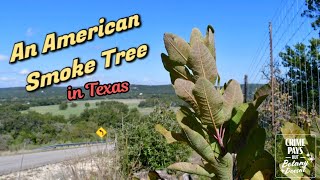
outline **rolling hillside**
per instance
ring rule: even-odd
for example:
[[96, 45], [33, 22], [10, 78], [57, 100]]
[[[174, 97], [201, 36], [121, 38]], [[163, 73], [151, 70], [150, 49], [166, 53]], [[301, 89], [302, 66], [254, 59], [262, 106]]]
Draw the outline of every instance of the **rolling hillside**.
[[[14, 102], [27, 103], [33, 105], [49, 105], [56, 104], [62, 101], [66, 100], [66, 87], [50, 87], [33, 92], [29, 92], [25, 91], [24, 87], [14, 87], [12, 88], [0, 88], [0, 101], [9, 103]], [[153, 86], [145, 85], [131, 85], [129, 93], [121, 94], [117, 94], [108, 96], [91, 98], [87, 95], [88, 91], [86, 90], [82, 91], [86, 93], [85, 99], [106, 99], [104, 98], [113, 99], [145, 99], [151, 97], [171, 96], [175, 96], [174, 90], [171, 85], [151, 85]], [[249, 84], [248, 87], [248, 95], [249, 99], [253, 97], [254, 92], [257, 87], [262, 86], [259, 84]]]

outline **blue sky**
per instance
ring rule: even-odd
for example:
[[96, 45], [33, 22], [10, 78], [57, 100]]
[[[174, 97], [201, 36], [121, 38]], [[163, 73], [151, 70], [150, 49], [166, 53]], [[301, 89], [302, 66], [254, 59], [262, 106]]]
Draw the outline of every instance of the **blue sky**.
[[[170, 84], [169, 76], [162, 66], [160, 54], [165, 51], [163, 43], [163, 33], [168, 32], [176, 34], [188, 40], [193, 27], [198, 27], [204, 35], [208, 23], [214, 26], [216, 33], [217, 65], [223, 83], [232, 78], [242, 82], [244, 76], [247, 72], [253, 56], [264, 37], [268, 27], [268, 23], [279, 6], [280, 0], [245, 0], [241, 1], [235, 0], [226, 2], [220, 1], [174, 1], [166, 0], [157, 2], [144, 0], [136, 1], [90, 1], [90, 3], [65, 1], [9, 1], [3, 2], [0, 14], [1, 27], [0, 32], [0, 87], [26, 86], [27, 73], [38, 70], [44, 73], [55, 70], [60, 70], [66, 66], [71, 66], [73, 58], [79, 57], [82, 63], [95, 58], [99, 63], [96, 71], [93, 75], [62, 83], [61, 86], [74, 85], [82, 86], [85, 82], [99, 80], [104, 83], [109, 83], [126, 80], [133, 84]], [[28, 44], [37, 42], [41, 50], [46, 34], [55, 32], [59, 35], [77, 31], [98, 24], [99, 18], [104, 17], [108, 20], [116, 20], [123, 17], [132, 15], [136, 13], [140, 14], [142, 23], [140, 28], [101, 39], [96, 37], [94, 41], [72, 47], [13, 64], [8, 64], [14, 43], [24, 41]], [[138, 59], [133, 63], [126, 63], [108, 70], [103, 68], [104, 60], [100, 55], [101, 51], [115, 47], [123, 50], [132, 47], [137, 47], [146, 42], [150, 48], [149, 55], [143, 60]]]

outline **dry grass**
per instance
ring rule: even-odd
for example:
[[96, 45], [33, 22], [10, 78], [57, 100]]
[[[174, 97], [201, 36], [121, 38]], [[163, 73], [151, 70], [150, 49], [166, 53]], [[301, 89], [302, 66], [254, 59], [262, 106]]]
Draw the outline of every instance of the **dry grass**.
[[44, 180], [42, 179], [51, 180], [116, 180], [125, 179], [121, 172], [120, 167], [119, 158], [116, 151], [106, 151], [104, 147], [99, 153], [90, 153], [90, 155], [84, 158], [79, 158], [58, 163], [35, 168], [13, 173], [2, 176], [0, 176], [0, 180], [16, 180], [20, 178], [22, 180]]
[[58, 176], [54, 177], [54, 179], [58, 179], [56, 178], [67, 180], [88, 180], [95, 179], [100, 180], [111, 179], [113, 180], [124, 179], [122, 173], [121, 175], [120, 167], [118, 162], [116, 153], [114, 151], [113, 153], [101, 154], [94, 155], [84, 159], [71, 162], [66, 162], [64, 163], [64, 167], [61, 171]]

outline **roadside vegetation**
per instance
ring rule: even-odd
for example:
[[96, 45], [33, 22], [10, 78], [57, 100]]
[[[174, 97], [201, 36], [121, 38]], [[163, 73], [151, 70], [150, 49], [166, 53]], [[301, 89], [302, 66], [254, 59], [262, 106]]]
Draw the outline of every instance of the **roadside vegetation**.
[[[100, 141], [100, 138], [94, 132], [100, 127], [104, 127], [108, 132], [108, 138], [116, 141], [116, 152], [119, 159], [118, 163], [121, 176], [131, 177], [137, 172], [144, 170], [152, 170], [163, 169], [170, 164], [178, 160], [186, 160], [190, 155], [191, 150], [182, 145], [169, 146], [154, 130], [154, 124], [159, 123], [165, 123], [166, 127], [170, 129], [177, 129], [174, 112], [168, 106], [160, 105], [152, 108], [152, 112], [147, 115], [142, 114], [136, 107], [140, 101], [132, 100], [125, 100], [128, 104], [117, 101], [96, 101], [92, 102], [86, 101], [80, 103], [74, 102], [77, 106], [73, 108], [69, 102], [66, 110], [58, 110], [58, 106], [62, 105], [67, 106], [64, 102], [57, 106], [57, 111], [66, 111], [83, 106], [82, 112], [77, 115], [71, 115], [68, 117], [61, 115], [54, 115], [51, 113], [41, 113], [31, 110], [21, 112], [22, 109], [15, 109], [4, 105], [0, 106], [0, 151], [16, 151], [24, 149], [31, 149], [42, 146], [56, 144], [74, 142], [89, 142]], [[136, 102], [134, 107], [130, 102]]]

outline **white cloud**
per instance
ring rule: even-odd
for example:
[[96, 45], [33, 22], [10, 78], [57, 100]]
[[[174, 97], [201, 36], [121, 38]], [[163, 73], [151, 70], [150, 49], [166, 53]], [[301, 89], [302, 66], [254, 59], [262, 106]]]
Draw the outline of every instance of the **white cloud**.
[[34, 33], [34, 32], [32, 28], [28, 28], [26, 32], [26, 36], [30, 36], [29, 37], [35, 34]]
[[20, 71], [19, 74], [24, 75], [29, 74], [31, 72], [27, 69], [24, 69]]
[[0, 54], [0, 61], [4, 61], [9, 59], [9, 57], [4, 55]]
[[5, 77], [0, 77], [0, 81], [12, 81], [17, 80], [15, 78]]

